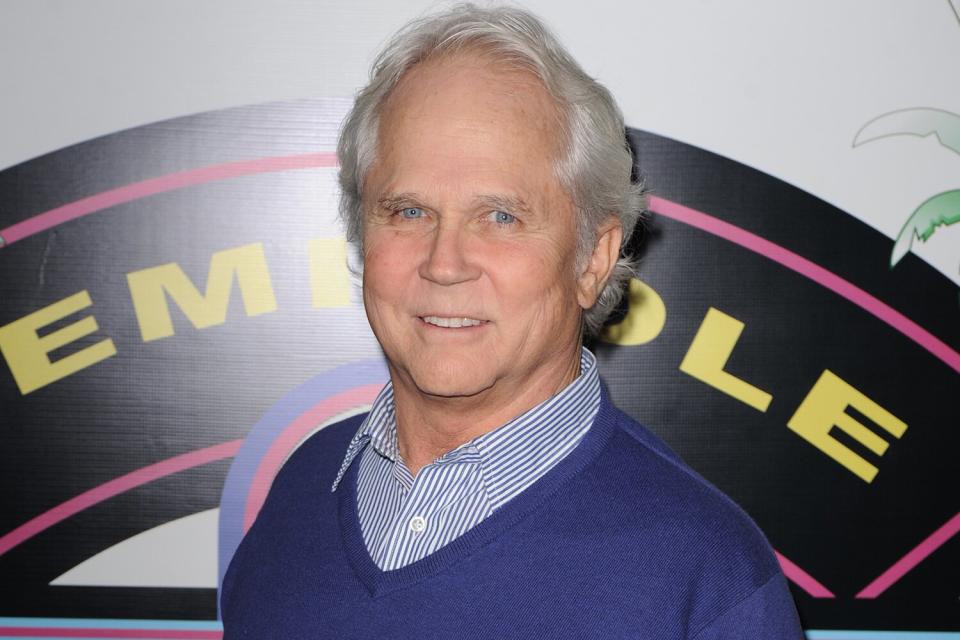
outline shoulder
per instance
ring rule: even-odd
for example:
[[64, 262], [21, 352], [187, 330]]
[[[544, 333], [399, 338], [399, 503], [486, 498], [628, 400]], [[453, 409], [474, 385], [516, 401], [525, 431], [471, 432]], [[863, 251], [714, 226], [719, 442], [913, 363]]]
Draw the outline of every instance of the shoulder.
[[690, 467], [658, 437], [627, 414], [608, 404], [605, 412], [615, 427], [605, 455], [609, 464], [616, 466], [627, 473], [620, 478], [621, 486], [632, 499], [644, 502], [653, 501], [659, 514], [678, 519], [682, 525], [692, 527], [694, 533], [707, 526], [726, 528], [768, 550], [766, 541], [753, 521], [736, 503]]
[[330, 534], [336, 520], [329, 515], [334, 512], [336, 501], [330, 489], [350, 441], [364, 418], [364, 414], [350, 417], [327, 426], [322, 426], [300, 442], [288, 456], [276, 476], [254, 522], [233, 555], [222, 583], [220, 601], [224, 619], [239, 620], [248, 605], [262, 597], [275, 597], [262, 594], [262, 584], [281, 584], [304, 567], [301, 554], [317, 546], [316, 540], [336, 538]]
[[755, 523], [737, 504], [689, 467], [660, 438], [606, 401], [598, 418], [611, 421], [613, 429], [609, 442], [597, 465], [598, 496], [623, 531], [635, 531], [646, 548], [643, 553], [655, 562], [671, 567], [672, 578], [698, 593], [693, 619], [708, 620], [748, 597], [773, 579], [782, 581], [781, 570], [771, 547]]
[[344, 459], [351, 440], [356, 433], [367, 414], [361, 413], [320, 428], [301, 441], [287, 457], [277, 475], [271, 489], [271, 493], [292, 486], [331, 486]]
[[283, 523], [291, 524], [299, 521], [305, 512], [305, 506], [318, 507], [321, 503], [330, 507], [332, 496], [331, 488], [344, 458], [350, 441], [364, 418], [365, 413], [318, 429], [300, 442], [288, 456], [273, 479], [251, 532], [266, 530], [278, 531]]

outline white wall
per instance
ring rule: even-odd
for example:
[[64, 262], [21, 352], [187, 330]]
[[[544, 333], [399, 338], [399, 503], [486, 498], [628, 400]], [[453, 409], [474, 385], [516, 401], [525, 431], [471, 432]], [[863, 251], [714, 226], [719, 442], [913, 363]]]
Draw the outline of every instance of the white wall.
[[[868, 121], [886, 112], [913, 107], [933, 107], [960, 114], [960, 0], [921, 0], [769, 2], [686, 0], [648, 0], [631, 2], [526, 0], [523, 4], [546, 18], [588, 71], [607, 84], [621, 102], [628, 124], [715, 151], [786, 180], [846, 210], [893, 238], [918, 204], [940, 192], [960, 188], [960, 155], [939, 144], [935, 137], [896, 136], [852, 148], [853, 135]], [[307, 1], [166, 0], [159, 2], [112, 0], [61, 1], [6, 0], [0, 9], [0, 169], [101, 134], [176, 116], [237, 105], [301, 97], [348, 96], [362, 83], [375, 50], [397, 26], [436, 3], [377, 0]], [[960, 285], [960, 224], [939, 230], [925, 246], [915, 242], [914, 250]]]

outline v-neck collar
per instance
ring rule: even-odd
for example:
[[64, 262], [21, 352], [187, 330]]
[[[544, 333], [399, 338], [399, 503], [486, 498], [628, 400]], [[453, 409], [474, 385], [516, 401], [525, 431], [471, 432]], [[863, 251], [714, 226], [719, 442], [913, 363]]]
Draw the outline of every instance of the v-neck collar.
[[338, 522], [345, 554], [356, 575], [374, 598], [411, 586], [461, 561], [527, 516], [549, 498], [567, 482], [576, 476], [595, 460], [612, 435], [615, 421], [612, 406], [605, 390], [601, 390], [600, 409], [591, 428], [574, 450], [536, 482], [470, 530], [426, 557], [395, 570], [383, 571], [372, 560], [363, 540], [357, 512], [357, 464], [351, 465], [342, 479], [340, 489], [336, 492]]

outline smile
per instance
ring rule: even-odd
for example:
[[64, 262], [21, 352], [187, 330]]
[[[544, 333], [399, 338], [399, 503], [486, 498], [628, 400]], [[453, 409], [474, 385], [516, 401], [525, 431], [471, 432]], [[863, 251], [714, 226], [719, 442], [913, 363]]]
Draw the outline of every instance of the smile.
[[467, 317], [452, 317], [430, 316], [420, 316], [420, 319], [424, 322], [431, 325], [446, 328], [458, 328], [479, 326], [486, 323], [486, 321]]

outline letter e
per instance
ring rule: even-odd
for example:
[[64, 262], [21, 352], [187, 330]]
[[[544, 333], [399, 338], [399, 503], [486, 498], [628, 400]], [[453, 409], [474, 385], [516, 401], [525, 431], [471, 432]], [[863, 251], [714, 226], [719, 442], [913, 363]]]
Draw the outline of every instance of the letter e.
[[84, 290], [12, 322], [0, 328], [0, 347], [21, 393], [25, 395], [112, 356], [117, 353], [114, 343], [107, 338], [51, 363], [49, 353], [98, 330], [98, 325], [94, 316], [88, 316], [41, 337], [36, 333], [40, 329], [92, 305], [88, 291]]
[[897, 438], [901, 438], [907, 427], [905, 423], [840, 378], [829, 370], [825, 370], [811, 389], [787, 424], [789, 428], [866, 482], [871, 483], [878, 471], [876, 467], [828, 434], [834, 425], [880, 457], [890, 444], [844, 411], [847, 406], [851, 406]]

